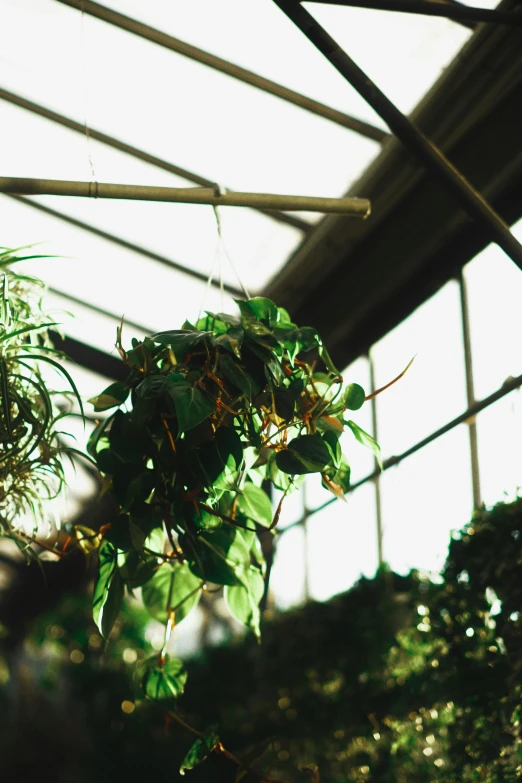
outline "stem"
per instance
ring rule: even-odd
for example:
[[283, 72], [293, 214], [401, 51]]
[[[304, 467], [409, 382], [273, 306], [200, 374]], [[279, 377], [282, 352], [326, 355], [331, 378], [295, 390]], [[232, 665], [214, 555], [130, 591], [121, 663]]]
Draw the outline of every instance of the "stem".
[[[198, 504], [198, 508], [199, 508], [214, 516], [223, 520], [231, 524], [253, 532], [257, 532], [257, 528], [252, 528], [236, 520], [229, 516], [216, 511], [210, 507], [203, 504]], [[254, 521], [261, 529], [265, 527]]]
[[371, 400], [379, 394], [390, 387], [394, 384], [404, 376], [411, 366], [416, 357], [416, 353], [410, 361], [404, 370], [394, 379], [382, 387], [375, 391], [365, 397], [365, 402]]
[[[261, 775], [254, 770], [250, 768], [238, 759], [224, 747], [220, 740], [210, 751], [222, 754], [233, 763], [256, 777], [262, 783], [287, 783], [287, 781], [280, 780], [275, 778], [267, 777]], [[200, 739], [204, 739], [205, 735], [201, 732], [189, 724], [176, 713], [170, 710], [166, 710], [167, 714], [182, 727]]]
[[200, 738], [204, 738], [204, 734], [198, 730], [193, 727], [185, 721], [176, 713], [170, 710], [166, 710], [167, 714], [181, 726], [191, 733]]
[[254, 770], [243, 763], [223, 746], [219, 741], [213, 750], [220, 753], [242, 769], [258, 778], [261, 783], [288, 783], [284, 781], [259, 774]]

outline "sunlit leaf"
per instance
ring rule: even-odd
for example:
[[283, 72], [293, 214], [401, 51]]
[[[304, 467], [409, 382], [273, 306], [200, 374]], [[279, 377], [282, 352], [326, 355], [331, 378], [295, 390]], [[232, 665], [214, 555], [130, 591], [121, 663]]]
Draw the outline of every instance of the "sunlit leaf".
[[181, 622], [197, 604], [201, 596], [201, 579], [193, 574], [186, 563], [176, 562], [172, 564], [166, 563], [158, 568], [154, 575], [144, 586], [142, 590], [142, 597], [144, 604], [154, 618], [160, 622], [165, 623], [171, 610], [175, 612], [175, 620], [176, 624]]
[[141, 688], [144, 695], [153, 701], [168, 706], [176, 701], [183, 692], [187, 677], [187, 673], [181, 660], [177, 658], [167, 659], [160, 663], [155, 655], [144, 663], [139, 674]]
[[368, 448], [373, 452], [380, 467], [382, 468], [382, 459], [380, 447], [372, 436], [367, 433], [354, 422], [350, 420], [346, 422], [352, 431], [355, 437], [360, 443]]
[[207, 730], [202, 737], [197, 739], [190, 748], [180, 766], [180, 774], [184, 775], [186, 770], [192, 770], [207, 758], [207, 757], [219, 743], [219, 736], [214, 732], [214, 728]]
[[260, 623], [261, 615], [259, 605], [264, 593], [264, 581], [262, 576], [258, 569], [251, 567], [249, 571], [244, 584], [233, 586], [226, 586], [224, 594], [226, 602], [231, 613], [235, 618], [252, 630], [257, 637], [260, 637]]
[[104, 638], [108, 638], [120, 610], [123, 597], [123, 584], [117, 566], [117, 550], [106, 540], [99, 548], [99, 563], [93, 598], [93, 618]]

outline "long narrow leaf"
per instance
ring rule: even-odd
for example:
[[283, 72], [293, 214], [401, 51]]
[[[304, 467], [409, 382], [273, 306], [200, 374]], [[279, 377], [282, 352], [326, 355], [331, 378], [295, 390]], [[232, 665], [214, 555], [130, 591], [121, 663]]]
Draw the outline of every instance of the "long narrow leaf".
[[47, 356], [33, 356], [25, 354], [22, 354], [17, 357], [12, 357], [17, 361], [28, 359], [34, 361], [44, 361], [51, 365], [66, 378], [69, 383], [80, 408], [82, 418], [84, 418], [84, 410], [82, 401], [75, 383], [69, 372], [56, 361]]
[[60, 324], [57, 322], [49, 322], [39, 325], [34, 325], [26, 326], [4, 335], [0, 336], [0, 342], [4, 342], [17, 336], [27, 333], [48, 328], [52, 326], [56, 326]]

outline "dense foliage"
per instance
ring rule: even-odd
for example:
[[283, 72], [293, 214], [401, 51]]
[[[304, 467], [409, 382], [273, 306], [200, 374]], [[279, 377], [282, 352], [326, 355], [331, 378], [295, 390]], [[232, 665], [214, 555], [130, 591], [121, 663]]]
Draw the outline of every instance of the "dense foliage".
[[[55, 325], [42, 308], [43, 284], [38, 279], [14, 272], [12, 265], [36, 256], [22, 256], [16, 251], [0, 249], [0, 536], [10, 537], [28, 557], [32, 555], [31, 543], [34, 539], [40, 523], [48, 517], [44, 510], [45, 501], [56, 497], [64, 486], [63, 455], [74, 453], [75, 449], [64, 445], [59, 438], [63, 418], [71, 413], [66, 399], [75, 396], [81, 409], [82, 405], [71, 377], [60, 362], [62, 355], [52, 347], [47, 330]], [[44, 375], [45, 368], [50, 368], [61, 376], [60, 385], [65, 380], [67, 389], [51, 389]]]
[[[127, 353], [119, 343], [120, 353], [130, 372], [125, 382], [114, 383], [93, 401], [96, 411], [117, 410], [100, 422], [88, 446], [118, 503], [122, 513], [103, 526], [99, 557], [99, 573], [94, 595], [94, 617], [103, 635], [108, 637], [120, 609], [124, 589], [142, 588], [143, 603], [155, 619], [166, 624], [165, 648], [174, 624], [183, 620], [211, 584], [222, 586], [230, 613], [260, 636], [260, 602], [265, 590], [265, 561], [257, 534], [275, 529], [284, 495], [296, 488], [306, 473], [320, 473], [325, 488], [341, 498], [349, 485], [350, 467], [342, 453], [339, 440], [346, 426], [361, 443], [379, 453], [377, 445], [353, 420], [343, 418], [347, 409], [357, 410], [365, 401], [365, 392], [356, 384], [345, 385], [314, 329], [296, 327], [284, 310], [259, 297], [238, 302], [241, 317], [207, 314], [194, 325], [186, 322], [181, 330], [161, 332], [133, 345]], [[183, 691], [186, 674], [180, 661], [162, 654], [151, 658], [141, 670], [143, 693], [169, 707]], [[280, 505], [274, 514], [266, 485], [282, 490]]]
[[[460, 783], [510, 783], [522, 777], [520, 728], [522, 625], [519, 615], [522, 605], [522, 504], [522, 500], [476, 514], [452, 542], [442, 580], [432, 583], [414, 572], [404, 578], [384, 571], [325, 604], [314, 603], [264, 622], [262, 646], [250, 639], [210, 650], [188, 666], [191, 686], [179, 701], [184, 718], [201, 726], [222, 725], [224, 745], [240, 758], [255, 759], [256, 751], [265, 753], [251, 764], [257, 770], [291, 782], [305, 779], [298, 767], [318, 765], [323, 780], [333, 783]], [[89, 625], [89, 600], [77, 595], [64, 598], [59, 607], [36, 622], [25, 645], [12, 652], [10, 674], [0, 656], [1, 746], [4, 771], [23, 783], [44, 766], [57, 782], [126, 779], [131, 783], [150, 777], [159, 782], [176, 779], [175, 771], [191, 744], [192, 736], [174, 723], [168, 724], [163, 713], [137, 696], [133, 676], [134, 660], [145, 661], [151, 652], [148, 614], [135, 600], [127, 601], [105, 653], [95, 628]], [[219, 755], [190, 773], [189, 780], [235, 781], [238, 768]], [[4, 634], [4, 656], [10, 639]], [[257, 779], [249, 774], [244, 783]]]

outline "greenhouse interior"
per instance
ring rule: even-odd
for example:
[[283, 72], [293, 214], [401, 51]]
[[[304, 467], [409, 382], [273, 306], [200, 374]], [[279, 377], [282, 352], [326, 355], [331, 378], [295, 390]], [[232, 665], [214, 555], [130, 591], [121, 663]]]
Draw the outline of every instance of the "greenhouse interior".
[[522, 6], [519, 0], [195, 0], [189, 3], [127, 0], [1, 0], [0, 149], [0, 743], [3, 778], [25, 783], [40, 775], [55, 783], [211, 781], [218, 783], [512, 783], [522, 779], [522, 301]]

